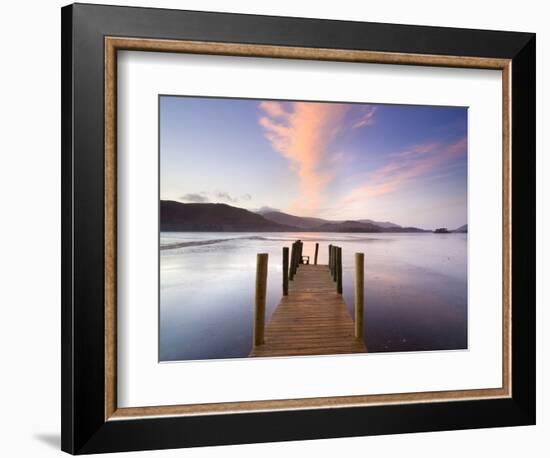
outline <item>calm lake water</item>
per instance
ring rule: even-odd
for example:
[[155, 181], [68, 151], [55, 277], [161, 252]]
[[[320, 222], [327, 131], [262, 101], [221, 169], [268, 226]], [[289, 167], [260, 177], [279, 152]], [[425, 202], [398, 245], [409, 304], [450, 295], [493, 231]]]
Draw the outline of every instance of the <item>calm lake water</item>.
[[[232, 358], [246, 357], [251, 350], [256, 253], [269, 253], [269, 262], [266, 321], [270, 317], [282, 295], [282, 248], [299, 239], [304, 242], [304, 254], [313, 257], [315, 242], [320, 242], [319, 263], [327, 264], [328, 245], [332, 243], [342, 247], [343, 267], [343, 296], [353, 315], [354, 252], [365, 252], [365, 270], [364, 339], [370, 352], [384, 352], [463, 349], [467, 348], [467, 234], [358, 234], [328, 233], [172, 233], [161, 233], [160, 274], [160, 361]], [[179, 247], [166, 249], [175, 244]]]

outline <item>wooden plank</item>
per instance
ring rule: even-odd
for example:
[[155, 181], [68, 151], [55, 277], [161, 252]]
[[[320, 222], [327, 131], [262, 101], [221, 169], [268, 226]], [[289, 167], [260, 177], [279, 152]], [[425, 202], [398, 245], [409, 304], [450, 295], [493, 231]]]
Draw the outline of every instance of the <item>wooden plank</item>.
[[362, 339], [355, 337], [355, 325], [342, 297], [335, 289], [331, 274], [331, 270], [328, 265], [301, 265], [297, 271], [293, 281], [289, 283], [288, 295], [282, 298], [265, 329], [264, 344], [254, 346], [250, 354], [253, 357], [342, 354], [351, 353], [365, 353], [367, 349]]

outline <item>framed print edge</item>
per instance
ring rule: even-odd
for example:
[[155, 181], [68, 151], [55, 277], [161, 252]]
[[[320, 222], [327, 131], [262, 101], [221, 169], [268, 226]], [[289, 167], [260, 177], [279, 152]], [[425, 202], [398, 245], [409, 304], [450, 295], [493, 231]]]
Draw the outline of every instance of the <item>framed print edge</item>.
[[[528, 424], [535, 422], [534, 197], [534, 94], [535, 37], [530, 34], [353, 23], [133, 8], [124, 19], [127, 8], [88, 5], [73, 5], [62, 9], [62, 312], [62, 449], [71, 453], [85, 453], [331, 437]], [[156, 50], [212, 54], [350, 61], [501, 69], [503, 73], [503, 205], [503, 388], [499, 389], [341, 397], [172, 406], [151, 406], [117, 409], [116, 391], [116, 49]], [[400, 34], [440, 33], [463, 34], [464, 54], [448, 55], [443, 42], [431, 46], [416, 41], [417, 53], [369, 47], [369, 38], [354, 40], [342, 32], [346, 24], [369, 35], [369, 27], [377, 33], [383, 46], [408, 48]], [[315, 47], [307, 36], [329, 28], [333, 28], [336, 42], [349, 40], [338, 48], [329, 48], [321, 38]], [[493, 53], [483, 49], [473, 51], [478, 32], [501, 37]], [[226, 36], [214, 30], [227, 19], [242, 21], [241, 37]], [[151, 26], [165, 25], [162, 37], [133, 24], [136, 17], [151, 17]], [[291, 32], [283, 40], [276, 31], [294, 29], [299, 25], [306, 26], [303, 38]], [[383, 36], [388, 27], [402, 38], [391, 43]], [[512, 221], [523, 221], [521, 231], [512, 232]], [[523, 305], [512, 314], [511, 303]], [[83, 49], [92, 49], [92, 56], [82, 54]], [[162, 428], [162, 439], [152, 433]], [[220, 432], [215, 437], [208, 433], [214, 428]], [[299, 432], [291, 425], [305, 425]], [[88, 19], [84, 30], [81, 20]], [[84, 113], [84, 104], [92, 109]], [[235, 423], [233, 413], [240, 414]]]
[[61, 68], [62, 83], [61, 94], [61, 123], [62, 127], [61, 136], [62, 145], [61, 168], [62, 189], [61, 198], [61, 211], [62, 215], [61, 228], [62, 249], [61, 256], [61, 276], [62, 280], [61, 291], [61, 362], [62, 366], [61, 383], [61, 440], [63, 449], [70, 452], [74, 452], [74, 433], [73, 420], [74, 416], [73, 401], [74, 388], [72, 375], [74, 370], [72, 353], [73, 347], [72, 302], [72, 271], [73, 267], [72, 260], [73, 253], [72, 244], [73, 227], [72, 222], [73, 205], [72, 166], [73, 161], [72, 154], [72, 95], [73, 91], [72, 76], [72, 68], [73, 64], [72, 53], [73, 44], [72, 39], [72, 8], [65, 8], [61, 9], [61, 53], [62, 57]]
[[[466, 400], [490, 398], [505, 398], [511, 396], [511, 382], [510, 359], [511, 337], [507, 320], [510, 316], [510, 285], [509, 244], [507, 238], [510, 228], [510, 207], [507, 202], [510, 184], [510, 136], [509, 59], [492, 59], [452, 56], [420, 55], [349, 50], [249, 45], [225, 43], [135, 39], [106, 36], [105, 41], [105, 332], [105, 390], [105, 420], [140, 418], [151, 416], [194, 415], [321, 408], [354, 407], [379, 404], [427, 402]], [[499, 69], [502, 73], [502, 97], [503, 107], [502, 130], [503, 186], [503, 279], [502, 302], [503, 323], [502, 332], [502, 376], [503, 384], [501, 388], [417, 392], [394, 394], [363, 395], [256, 401], [229, 402], [164, 406], [117, 407], [116, 346], [116, 184], [116, 99], [117, 51], [164, 52], [249, 57], [272, 57], [290, 59], [392, 64], [443, 66], [466, 68]]]

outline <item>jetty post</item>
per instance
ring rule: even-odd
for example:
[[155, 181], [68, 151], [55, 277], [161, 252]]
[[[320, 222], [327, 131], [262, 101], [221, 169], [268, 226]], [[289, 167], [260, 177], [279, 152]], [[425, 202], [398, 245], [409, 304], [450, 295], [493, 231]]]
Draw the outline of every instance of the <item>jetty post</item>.
[[265, 317], [267, 280], [268, 266], [268, 253], [257, 253], [256, 277], [255, 300], [254, 323], [253, 342], [254, 346], [258, 346], [264, 344]]
[[342, 289], [343, 291], [342, 284], [342, 249], [341, 247], [337, 247], [337, 265], [336, 269], [337, 271], [336, 276], [337, 288], [337, 292], [338, 294], [342, 294]]
[[283, 281], [283, 295], [286, 296], [288, 295], [289, 269], [289, 248], [287, 247], [283, 247], [282, 258]]
[[332, 244], [329, 244], [328, 247], [328, 266], [331, 273], [332, 273]]
[[291, 256], [289, 268], [289, 280], [293, 280], [295, 272], [294, 270], [296, 255], [296, 243], [294, 242], [291, 247]]
[[318, 259], [319, 243], [316, 243], [315, 246], [314, 263], [316, 266], [317, 264]]
[[363, 329], [364, 295], [364, 253], [355, 253], [355, 303], [354, 307], [355, 313], [355, 337], [359, 338], [363, 337]]
[[333, 281], [336, 281], [337, 279], [337, 248], [334, 244], [332, 247], [332, 269], [331, 269]]
[[333, 272], [334, 258], [334, 246], [332, 245], [330, 245], [329, 267], [329, 269], [332, 279], [334, 279], [334, 274], [333, 276], [334, 270]]
[[299, 266], [300, 260], [300, 251], [301, 251], [300, 247], [300, 243], [298, 240], [296, 243], [296, 251], [295, 262], [295, 266], [294, 273], [296, 274], [297, 271]]

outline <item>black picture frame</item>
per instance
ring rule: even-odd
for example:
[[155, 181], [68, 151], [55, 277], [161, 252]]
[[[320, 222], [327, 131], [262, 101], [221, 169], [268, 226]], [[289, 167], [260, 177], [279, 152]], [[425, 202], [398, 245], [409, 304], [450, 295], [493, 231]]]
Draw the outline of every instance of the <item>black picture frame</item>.
[[[535, 207], [535, 34], [526, 33], [278, 17], [80, 4], [62, 7], [62, 387], [62, 450], [76, 454], [356, 436], [535, 424], [535, 337]], [[511, 59], [512, 153], [512, 240], [512, 394], [511, 398], [382, 405], [247, 413], [105, 420], [104, 227], [104, 36], [203, 41], [437, 55]]]

